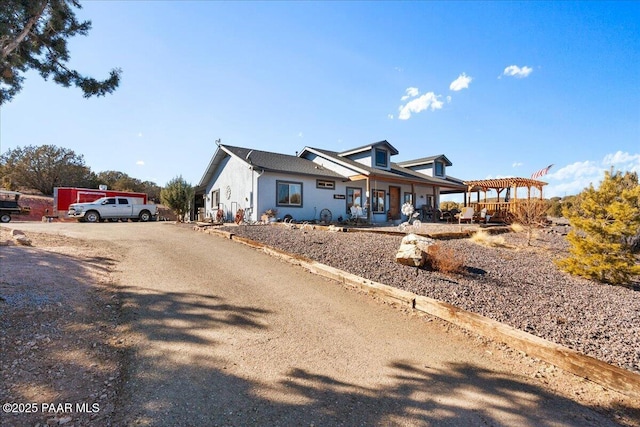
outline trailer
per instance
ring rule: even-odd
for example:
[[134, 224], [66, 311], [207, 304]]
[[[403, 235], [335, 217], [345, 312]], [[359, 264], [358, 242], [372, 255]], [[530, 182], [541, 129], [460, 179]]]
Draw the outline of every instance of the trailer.
[[57, 218], [62, 217], [66, 217], [70, 205], [74, 203], [84, 203], [91, 202], [104, 197], [115, 197], [119, 196], [133, 198], [136, 204], [147, 204], [147, 193], [132, 192], [108, 190], [106, 187], [101, 186], [99, 189], [93, 189], [73, 187], [54, 187], [53, 216]]
[[19, 200], [21, 193], [13, 191], [0, 190], [0, 223], [7, 223], [11, 221], [13, 215], [27, 215], [30, 211], [30, 207], [20, 206]]

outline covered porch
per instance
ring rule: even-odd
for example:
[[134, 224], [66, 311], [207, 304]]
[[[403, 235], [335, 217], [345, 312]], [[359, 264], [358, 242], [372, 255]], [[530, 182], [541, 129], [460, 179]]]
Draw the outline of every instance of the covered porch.
[[[520, 203], [536, 198], [543, 199], [543, 186], [548, 184], [545, 182], [527, 178], [513, 177], [508, 178], [501, 178], [480, 180], [464, 181], [467, 188], [465, 196], [465, 205], [473, 207], [475, 212], [479, 212], [486, 207], [486, 212], [492, 216], [492, 221], [505, 221], [508, 217], [516, 212]], [[518, 188], [527, 188], [526, 197], [518, 198]], [[497, 197], [493, 200], [488, 200], [487, 193], [492, 190], [496, 191]], [[477, 197], [476, 201], [472, 201], [472, 193], [476, 193]], [[484, 193], [481, 201], [480, 192]], [[539, 195], [533, 194], [536, 189]], [[501, 195], [504, 190], [504, 195], [501, 201]]]

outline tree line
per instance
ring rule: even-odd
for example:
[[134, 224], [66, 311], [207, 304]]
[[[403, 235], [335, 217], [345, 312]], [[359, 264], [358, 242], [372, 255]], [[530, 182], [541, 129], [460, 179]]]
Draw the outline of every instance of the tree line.
[[0, 165], [1, 187], [9, 190], [36, 191], [46, 196], [52, 196], [54, 187], [73, 187], [96, 188], [100, 185], [106, 185], [109, 189], [121, 191], [143, 192], [147, 194], [149, 199], [157, 203], [160, 199], [161, 187], [150, 181], [142, 181], [119, 171], [111, 171], [93, 172], [85, 163], [83, 155], [79, 155], [72, 150], [51, 145], [17, 147], [0, 155]]

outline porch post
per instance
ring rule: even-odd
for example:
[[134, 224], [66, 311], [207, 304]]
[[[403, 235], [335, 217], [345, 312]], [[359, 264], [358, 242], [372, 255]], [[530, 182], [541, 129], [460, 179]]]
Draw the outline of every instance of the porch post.
[[[411, 184], [411, 191], [412, 197], [411, 195], [412, 201], [412, 205], [413, 203], [414, 208], [417, 207], [417, 203], [415, 191], [415, 187], [413, 181]], [[403, 203], [404, 205], [404, 201], [403, 199]]]
[[367, 220], [370, 224], [372, 221], [372, 197], [369, 177], [366, 177], [366, 192], [365, 197], [368, 198], [367, 216]]

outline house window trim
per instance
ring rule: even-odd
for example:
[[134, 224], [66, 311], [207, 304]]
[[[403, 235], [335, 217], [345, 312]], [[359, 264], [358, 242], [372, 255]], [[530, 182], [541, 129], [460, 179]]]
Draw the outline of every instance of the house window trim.
[[[375, 148], [374, 151], [374, 163], [376, 167], [378, 167], [387, 168], [389, 163], [388, 155], [388, 151], [380, 148]], [[384, 154], [384, 163], [380, 163], [378, 159], [378, 154], [380, 153]]]
[[403, 200], [403, 204], [408, 202], [415, 206], [413, 202], [414, 200], [414, 194], [411, 192], [404, 192]]
[[443, 177], [445, 174], [445, 166], [443, 162], [437, 161], [434, 166], [434, 175], [439, 177]]
[[363, 196], [364, 192], [362, 187], [346, 187], [345, 194], [346, 201], [345, 205], [346, 207], [346, 212], [347, 214], [351, 214], [350, 208], [354, 205], [355, 197], [352, 201], [351, 206], [349, 204], [349, 190], [359, 190], [360, 198], [360, 205], [364, 210], [368, 207], [363, 205]]
[[329, 190], [335, 190], [335, 181], [333, 180], [317, 179], [316, 182], [316, 188], [320, 189]]
[[[371, 205], [371, 209], [372, 214], [383, 214], [387, 211], [385, 210], [386, 200], [386, 190], [380, 189], [372, 189]], [[382, 193], [382, 211], [378, 205], [379, 193]]]
[[218, 209], [220, 202], [220, 190], [218, 187], [217, 189], [211, 191], [211, 201], [210, 199], [211, 205], [211, 209]]
[[[302, 208], [304, 199], [303, 194], [303, 182], [296, 181], [282, 180], [276, 180], [276, 190], [275, 192], [276, 206], [285, 207]], [[281, 203], [279, 200], [279, 187], [281, 184], [294, 185], [300, 185], [300, 204], [286, 203]], [[289, 193], [289, 202], [291, 197]]]

